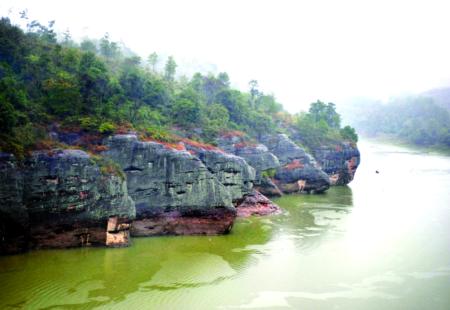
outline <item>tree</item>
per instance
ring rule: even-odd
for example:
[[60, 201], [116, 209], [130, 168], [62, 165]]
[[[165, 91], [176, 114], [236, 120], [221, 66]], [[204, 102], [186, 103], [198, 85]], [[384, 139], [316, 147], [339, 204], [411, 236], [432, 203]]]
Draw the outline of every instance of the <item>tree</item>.
[[150, 66], [151, 66], [151, 69], [155, 74], [156, 70], [156, 66], [159, 60], [157, 55], [156, 52], [153, 52], [153, 53], [149, 55], [147, 60]]
[[358, 136], [356, 133], [355, 129], [348, 125], [340, 129], [340, 134], [342, 137], [344, 139], [352, 141], [356, 143], [358, 140]]
[[102, 39], [100, 41], [100, 54], [109, 59], [115, 58], [119, 53], [119, 48], [116, 42], [113, 42], [109, 40], [109, 35], [107, 32]]
[[174, 56], [169, 56], [167, 61], [165, 65], [165, 76], [166, 80], [171, 81], [175, 80], [174, 79], [175, 74], [177, 65], [173, 57]]
[[228, 74], [225, 72], [220, 72], [217, 77], [217, 79], [223, 88], [229, 88], [230, 84], [230, 80]]
[[97, 112], [101, 105], [106, 99], [108, 83], [108, 72], [103, 62], [102, 62], [92, 53], [84, 53], [81, 58], [79, 67], [79, 74], [78, 79], [80, 87], [80, 94], [82, 98], [83, 107], [81, 112], [85, 113], [93, 113]]
[[268, 113], [273, 114], [282, 111], [282, 105], [276, 102], [275, 97], [272, 95], [262, 95], [258, 97], [257, 102], [258, 110]]
[[78, 108], [79, 110], [81, 99], [79, 86], [75, 76], [61, 70], [52, 77], [43, 82], [43, 89], [45, 90], [45, 94], [44, 98], [47, 106], [50, 112], [59, 116], [64, 116], [73, 115], [79, 113]]
[[200, 125], [200, 121], [201, 111], [199, 104], [188, 99], [182, 98], [175, 102], [173, 107], [173, 111], [174, 119], [176, 123], [187, 128], [192, 128]]
[[65, 29], [67, 30], [63, 33], [63, 39], [62, 43], [64, 46], [73, 47], [75, 44], [73, 40], [69, 29]]
[[17, 123], [17, 117], [16, 112], [12, 104], [7, 101], [3, 94], [0, 94], [0, 132], [4, 134], [6, 134], [10, 133]]
[[316, 123], [323, 119], [327, 123], [329, 127], [337, 129], [340, 128], [340, 115], [336, 111], [335, 104], [331, 103], [326, 104], [318, 99], [317, 101], [311, 104], [310, 107], [309, 112]]
[[257, 88], [258, 88], [258, 83], [256, 80], [252, 80], [249, 82], [250, 90], [250, 106], [254, 108], [255, 107], [256, 97], [258, 96], [259, 92]]
[[216, 95], [215, 100], [218, 103], [222, 104], [228, 111], [230, 116], [230, 120], [238, 124], [243, 124], [248, 113], [248, 107], [245, 103], [245, 98], [240, 91], [229, 89], [225, 89], [227, 90], [223, 90]]
[[88, 39], [84, 39], [81, 43], [80, 46], [81, 50], [85, 51], [86, 52], [97, 53], [97, 49], [96, 45], [93, 41]]

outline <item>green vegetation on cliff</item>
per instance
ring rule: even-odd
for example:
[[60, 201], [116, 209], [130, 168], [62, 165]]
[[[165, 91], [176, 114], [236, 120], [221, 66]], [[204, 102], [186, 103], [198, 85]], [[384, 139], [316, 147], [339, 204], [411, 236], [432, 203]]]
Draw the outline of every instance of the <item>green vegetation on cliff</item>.
[[297, 128], [300, 132], [300, 139], [302, 143], [310, 148], [316, 147], [322, 144], [327, 144], [344, 139], [355, 143], [358, 141], [358, 137], [355, 131], [352, 127], [348, 126], [341, 128], [341, 117], [336, 111], [336, 106], [332, 103], [325, 104], [325, 103], [319, 100], [311, 104], [308, 113], [304, 112], [297, 115], [295, 123]]
[[0, 21], [0, 150], [21, 155], [39, 145], [48, 145], [49, 125], [68, 131], [79, 131], [99, 135], [103, 135], [130, 130], [135, 130], [155, 140], [170, 141], [175, 134], [206, 142], [213, 143], [219, 133], [231, 130], [240, 130], [254, 138], [267, 133], [283, 132], [288, 129], [299, 130], [305, 144], [313, 146], [329, 138], [357, 140], [351, 128], [340, 129], [340, 119], [332, 104], [325, 105], [319, 102], [313, 104], [309, 113], [293, 116], [283, 110], [282, 105], [270, 94], [266, 94], [259, 90], [257, 81], [250, 81], [248, 93], [231, 88], [227, 72], [214, 75], [197, 73], [190, 78], [176, 78], [177, 63], [172, 56], [167, 59], [162, 73], [155, 69], [160, 59], [156, 53], [151, 53], [146, 61], [111, 40], [107, 34], [100, 40], [85, 40], [79, 44], [75, 43], [67, 32], [59, 42], [52, 22], [45, 26], [35, 21], [28, 24], [26, 32], [11, 23], [9, 19], [3, 17]]

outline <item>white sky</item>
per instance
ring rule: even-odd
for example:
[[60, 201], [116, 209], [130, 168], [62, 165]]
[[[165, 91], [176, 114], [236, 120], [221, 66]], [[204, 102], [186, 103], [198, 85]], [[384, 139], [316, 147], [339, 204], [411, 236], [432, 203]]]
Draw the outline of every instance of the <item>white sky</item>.
[[217, 65], [218, 70], [228, 72], [232, 81], [242, 89], [247, 89], [248, 81], [255, 78], [264, 92], [273, 92], [288, 111], [295, 112], [308, 107], [309, 103], [317, 99], [339, 103], [356, 96], [374, 97], [381, 99], [407, 92], [418, 92], [440, 86], [450, 85], [450, 1], [386, 1], [382, 0], [366, 1], [359, 0], [311, 1], [214, 0], [108, 1], [81, 0], [73, 1], [52, 1], [2, 0], [0, 4], [0, 15], [5, 16], [12, 7], [14, 13], [19, 9], [27, 8], [29, 17], [41, 21], [56, 20], [55, 27], [62, 32], [68, 27], [74, 37], [88, 36], [99, 39], [107, 31], [113, 40], [122, 41], [133, 50], [145, 57], [153, 51], [163, 54], [172, 54], [177, 59], [190, 59]]

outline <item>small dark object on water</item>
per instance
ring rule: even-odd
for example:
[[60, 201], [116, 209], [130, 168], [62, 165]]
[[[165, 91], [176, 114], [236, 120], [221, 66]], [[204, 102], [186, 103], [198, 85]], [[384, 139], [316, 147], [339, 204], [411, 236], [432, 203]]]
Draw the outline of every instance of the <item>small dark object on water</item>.
[[378, 174], [379, 174], [379, 171], [378, 170], [374, 171]]

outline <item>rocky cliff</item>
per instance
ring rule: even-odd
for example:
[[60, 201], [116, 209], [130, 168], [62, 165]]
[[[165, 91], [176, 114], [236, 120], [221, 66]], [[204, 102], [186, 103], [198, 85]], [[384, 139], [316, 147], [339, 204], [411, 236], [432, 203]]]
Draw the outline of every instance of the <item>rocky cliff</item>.
[[253, 143], [247, 140], [244, 136], [237, 134], [224, 134], [218, 141], [219, 146], [226, 151], [242, 157], [256, 170], [256, 188], [264, 194], [274, 196], [279, 195], [283, 192], [287, 193], [300, 192], [312, 192], [319, 193], [328, 189], [330, 185], [329, 177], [320, 168], [315, 161], [312, 156], [308, 154], [285, 135], [281, 134], [280, 135], [266, 136], [261, 139], [261, 143]]
[[185, 139], [181, 140], [175, 146], [153, 141], [140, 141], [135, 134], [121, 134], [108, 137], [103, 142], [101, 155], [90, 155], [83, 151], [66, 149], [34, 152], [20, 163], [10, 154], [0, 153], [0, 253], [13, 253], [28, 249], [85, 246], [89, 245], [122, 246], [128, 244], [130, 234], [136, 236], [196, 234], [221, 234], [229, 232], [236, 216], [263, 215], [280, 212], [279, 208], [262, 194], [277, 195], [295, 192], [324, 192], [331, 184], [346, 184], [352, 179], [359, 162], [359, 151], [350, 144], [342, 144], [332, 149], [324, 147], [315, 150], [317, 161], [285, 135], [264, 136], [259, 143], [252, 143], [241, 135], [224, 135], [219, 141], [220, 148]]
[[208, 169], [226, 188], [230, 194], [233, 202], [239, 201], [247, 194], [251, 193], [255, 179], [255, 169], [249, 165], [247, 163], [243, 158], [223, 151], [217, 148], [206, 148], [199, 144], [191, 141], [184, 141], [183, 143], [186, 149], [192, 154], [198, 157]]
[[126, 174], [129, 194], [134, 199], [136, 206], [136, 218], [132, 227], [132, 235], [139, 236], [170, 234], [215, 234], [226, 233], [231, 229], [236, 213], [230, 194], [227, 190], [199, 159], [186, 151], [179, 151], [168, 148], [159, 143], [139, 141], [135, 135], [117, 135], [109, 138], [107, 142], [108, 151], [103, 154], [118, 163]]
[[344, 185], [350, 183], [353, 179], [360, 162], [360, 153], [357, 147], [353, 144], [346, 142], [341, 142], [330, 146], [324, 146], [313, 149], [313, 153], [317, 161], [323, 170], [329, 175], [331, 184], [334, 185]]
[[[255, 169], [248, 164], [244, 158], [227, 153], [220, 149], [211, 147], [205, 148], [198, 144], [191, 141], [185, 141], [184, 144], [187, 149], [195, 154], [228, 190], [230, 192], [232, 200], [237, 210], [237, 217], [247, 217], [253, 215], [267, 215], [281, 212], [280, 208], [257, 190], [253, 186], [257, 180]], [[259, 161], [263, 164], [263, 160]], [[260, 174], [257, 178], [260, 179]]]
[[135, 216], [134, 202], [128, 195], [125, 180], [119, 175], [110, 170], [111, 167], [100, 167], [87, 153], [77, 150], [55, 150], [48, 152], [34, 152], [23, 162], [18, 163], [12, 155], [4, 154], [0, 157], [0, 196], [2, 203], [0, 208], [1, 236], [0, 253], [8, 253], [33, 248], [73, 247], [84, 245], [103, 245], [116, 246], [128, 244], [129, 223]]
[[[108, 150], [103, 154], [119, 164], [127, 176], [129, 193], [136, 203], [136, 219], [132, 225], [132, 236], [143, 236], [173, 234], [221, 234], [229, 232], [232, 227], [236, 212], [241, 206], [247, 195], [251, 194], [255, 177], [255, 171], [243, 158], [230, 154], [225, 153], [220, 149], [198, 143], [185, 139], [177, 145], [177, 149], [173, 149], [161, 143], [139, 141], [135, 134], [116, 135], [109, 138], [106, 143]], [[267, 205], [268, 210], [274, 208]]]
[[329, 177], [324, 172], [311, 155], [297, 145], [283, 133], [276, 135], [271, 135], [262, 137], [261, 141], [265, 144], [272, 153], [278, 158], [280, 165], [277, 169], [274, 178], [276, 183], [283, 192], [311, 192], [320, 193], [326, 191], [330, 185]]

